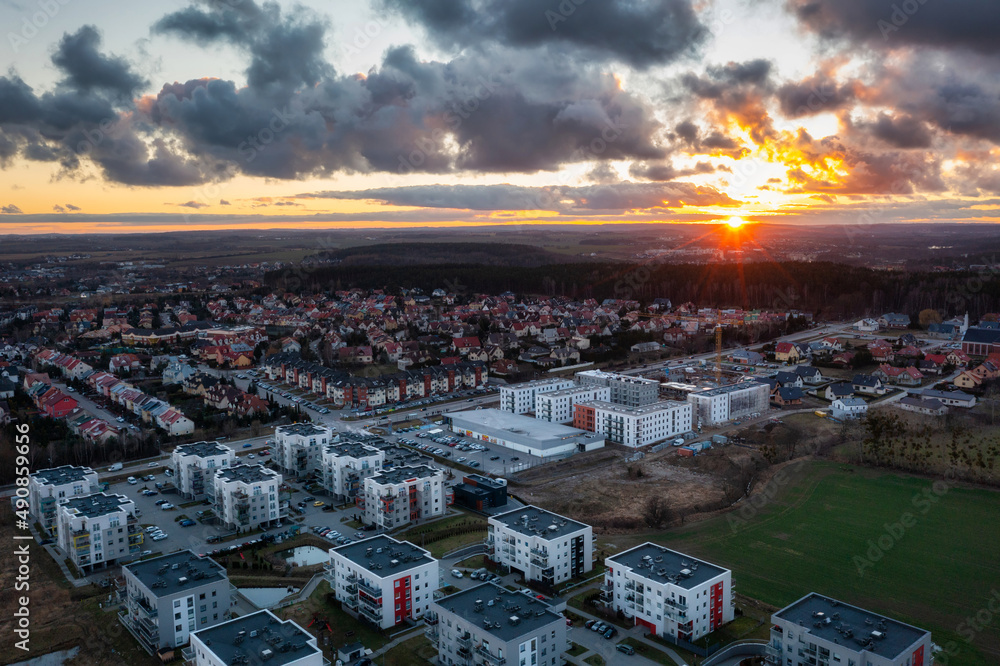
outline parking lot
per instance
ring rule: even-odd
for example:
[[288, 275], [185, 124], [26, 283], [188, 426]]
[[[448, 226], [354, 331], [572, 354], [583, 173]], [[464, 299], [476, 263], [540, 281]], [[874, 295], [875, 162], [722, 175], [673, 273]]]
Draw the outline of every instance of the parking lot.
[[[498, 445], [474, 439], [455, 433], [447, 431], [445, 425], [434, 425], [430, 427], [400, 430], [384, 437], [389, 440], [404, 444], [470, 467], [482, 472], [502, 476], [543, 463], [544, 459], [524, 453], [514, 451]], [[441, 433], [431, 434], [430, 431], [439, 429]]]

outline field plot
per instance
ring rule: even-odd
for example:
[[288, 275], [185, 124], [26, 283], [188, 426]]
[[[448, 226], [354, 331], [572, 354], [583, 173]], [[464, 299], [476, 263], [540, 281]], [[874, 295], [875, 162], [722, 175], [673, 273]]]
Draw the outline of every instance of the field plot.
[[967, 619], [985, 607], [1000, 586], [1000, 531], [994, 525], [1000, 506], [1000, 492], [952, 486], [944, 482], [816, 462], [803, 464], [763, 508], [733, 512], [669, 532], [652, 535], [609, 538], [619, 550], [647, 538], [731, 568], [738, 593], [781, 607], [813, 590], [932, 630], [937, 645], [953, 645], [958, 651], [948, 664], [1000, 664], [1000, 619], [993, 613], [991, 623], [981, 630], [966, 633]]

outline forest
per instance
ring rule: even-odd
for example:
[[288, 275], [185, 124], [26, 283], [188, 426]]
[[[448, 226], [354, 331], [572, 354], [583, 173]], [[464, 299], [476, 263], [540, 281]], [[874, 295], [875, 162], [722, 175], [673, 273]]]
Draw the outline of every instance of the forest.
[[492, 265], [485, 269], [481, 264], [463, 263], [420, 265], [310, 265], [266, 274], [266, 288], [296, 292], [378, 287], [397, 294], [400, 289], [421, 288], [426, 294], [438, 288], [467, 297], [477, 293], [498, 294], [508, 290], [520, 295], [541, 295], [583, 299], [635, 299], [647, 304], [656, 298], [669, 298], [676, 305], [690, 301], [699, 307], [732, 307], [748, 309], [797, 310], [813, 313], [823, 320], [868, 316], [891, 312], [909, 313], [915, 322], [921, 309], [934, 308], [947, 318], [968, 312], [974, 321], [984, 314], [1000, 311], [1000, 275], [993, 272], [902, 272], [884, 271], [827, 262], [799, 262], [730, 264], [561, 263], [536, 266]]

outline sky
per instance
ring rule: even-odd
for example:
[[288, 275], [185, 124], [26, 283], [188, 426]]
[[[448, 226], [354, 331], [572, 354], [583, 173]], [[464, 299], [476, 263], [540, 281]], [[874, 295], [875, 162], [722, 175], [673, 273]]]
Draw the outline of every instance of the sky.
[[821, 224], [1000, 221], [1000, 7], [996, 0], [353, 0], [282, 2], [212, 0], [141, 3], [112, 0], [0, 0], [0, 195], [0, 234], [111, 232], [244, 228], [347, 228], [552, 224], [758, 222]]

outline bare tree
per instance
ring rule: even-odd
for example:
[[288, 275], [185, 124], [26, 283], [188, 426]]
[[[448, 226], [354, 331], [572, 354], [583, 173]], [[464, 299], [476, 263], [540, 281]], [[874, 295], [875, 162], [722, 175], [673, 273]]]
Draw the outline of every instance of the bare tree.
[[646, 525], [653, 529], [658, 529], [671, 522], [672, 518], [672, 513], [670, 508], [664, 498], [659, 495], [653, 495], [648, 498], [643, 508], [643, 519]]

